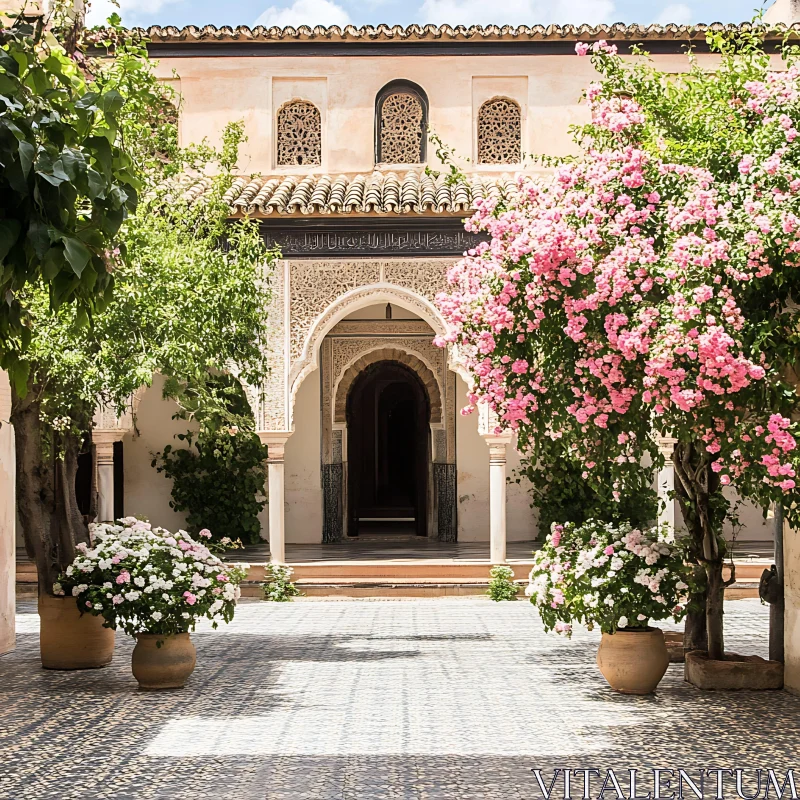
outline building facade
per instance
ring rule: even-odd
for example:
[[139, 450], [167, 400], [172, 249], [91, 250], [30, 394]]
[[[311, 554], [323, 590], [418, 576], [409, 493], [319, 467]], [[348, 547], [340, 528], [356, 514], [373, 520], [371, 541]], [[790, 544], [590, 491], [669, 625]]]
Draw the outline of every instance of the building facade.
[[[689, 44], [711, 65], [703, 28], [615, 26], [611, 28], [412, 28], [149, 29], [150, 47], [163, 80], [172, 82], [180, 99], [180, 139], [183, 144], [218, 138], [227, 123], [243, 119], [247, 138], [228, 199], [232, 215], [257, 217], [265, 239], [282, 249], [272, 280], [272, 375], [265, 386], [248, 389], [258, 432], [269, 447], [269, 504], [262, 526], [274, 559], [283, 560], [285, 543], [334, 543], [367, 532], [398, 530], [444, 543], [493, 540], [492, 561], [504, 560], [505, 542], [533, 540], [538, 522], [524, 483], [505, 482], [520, 465], [510, 437], [494, 437], [489, 419], [459, 414], [466, 401], [468, 378], [455, 355], [433, 345], [433, 338], [446, 330], [433, 300], [446, 286], [447, 269], [478, 240], [462, 223], [480, 198], [512, 198], [518, 175], [545, 172], [528, 154], [563, 156], [574, 151], [569, 127], [588, 119], [580, 95], [595, 76], [590, 60], [575, 57], [575, 42], [609, 39], [624, 53], [642, 42], [661, 70], [678, 73], [689, 66], [684, 52]], [[136, 420], [97, 419], [99, 488], [107, 517], [114, 511], [114, 440], [117, 444], [116, 510], [144, 515], [168, 528], [183, 522], [169, 507], [169, 482], [150, 467], [152, 455], [181, 430], [157, 383], [136, 399]], [[451, 185], [436, 150], [446, 144], [467, 175], [466, 183]], [[770, 525], [755, 512], [746, 516], [747, 539], [768, 539]], [[202, 180], [186, 187], [186, 199], [199, 199], [208, 185]]]

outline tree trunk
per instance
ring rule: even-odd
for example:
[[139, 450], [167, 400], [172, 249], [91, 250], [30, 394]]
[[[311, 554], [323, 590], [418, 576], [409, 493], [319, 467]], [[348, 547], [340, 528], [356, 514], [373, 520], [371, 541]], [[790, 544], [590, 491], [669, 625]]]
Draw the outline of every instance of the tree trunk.
[[57, 525], [59, 549], [59, 562], [65, 566], [74, 560], [76, 554], [75, 545], [80, 542], [89, 543], [88, 529], [78, 507], [75, 488], [81, 442], [75, 435], [68, 431], [60, 437], [63, 451], [62, 456], [56, 460], [56, 491], [55, 518]]
[[684, 646], [684, 650], [688, 652], [694, 650], [708, 651], [708, 643], [706, 617], [706, 595], [703, 593], [692, 598], [692, 604], [700, 606], [697, 611], [690, 611], [687, 615], [685, 621]]
[[724, 646], [723, 609], [724, 595], [723, 564], [721, 560], [706, 563], [707, 589], [706, 621], [708, 645], [708, 657], [713, 660], [724, 660]]
[[50, 459], [43, 458], [43, 434], [40, 418], [39, 388], [30, 381], [24, 397], [20, 397], [12, 385], [12, 407], [11, 420], [15, 433], [16, 465], [16, 489], [18, 517], [22, 528], [26, 550], [37, 566], [40, 592], [52, 593], [52, 585], [58, 576], [57, 548], [52, 536], [53, 476]]
[[[28, 555], [36, 564], [40, 592], [52, 593], [52, 587], [59, 575], [75, 558], [75, 545], [79, 542], [89, 542], [88, 530], [78, 509], [74, 487], [81, 441], [69, 432], [56, 438], [41, 423], [41, 389], [31, 379], [23, 398], [12, 388], [12, 407], [11, 420], [15, 432], [17, 503], [18, 514]], [[77, 408], [72, 419], [80, 423], [86, 416]], [[62, 452], [55, 453], [59, 445]]]
[[692, 599], [704, 608], [705, 624], [703, 624], [699, 612], [691, 613], [687, 619], [684, 642], [686, 648], [708, 650], [709, 658], [717, 660], [724, 658], [723, 609], [725, 583], [723, 577], [725, 546], [721, 539], [722, 526], [725, 518], [727, 503], [722, 495], [718, 477], [710, 468], [711, 460], [703, 447], [680, 441], [676, 447], [674, 461], [677, 480], [676, 493], [690, 539], [689, 553], [693, 562], [704, 568], [706, 579], [706, 592]]

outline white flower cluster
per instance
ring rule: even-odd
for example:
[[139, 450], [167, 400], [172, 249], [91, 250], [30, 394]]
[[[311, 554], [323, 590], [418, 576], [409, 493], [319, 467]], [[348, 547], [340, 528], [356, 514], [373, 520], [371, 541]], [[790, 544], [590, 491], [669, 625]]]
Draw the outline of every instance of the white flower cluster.
[[240, 594], [238, 584], [245, 575], [246, 565], [234, 566], [224, 563], [203, 544], [182, 530], [174, 534], [133, 517], [126, 517], [113, 524], [97, 524], [90, 527], [92, 546], [79, 545], [77, 557], [53, 587], [56, 594], [69, 593], [78, 599], [79, 609], [103, 616], [111, 627], [120, 627], [130, 634], [146, 632], [170, 634], [192, 629], [199, 618], [208, 617], [215, 624], [232, 619], [234, 605]]
[[616, 526], [593, 521], [581, 525], [555, 526], [541, 550], [536, 554], [526, 593], [539, 610], [546, 627], [570, 635], [574, 621], [592, 627], [597, 624], [605, 633], [632, 626], [646, 626], [651, 619], [680, 618], [685, 612], [689, 597], [689, 578], [691, 571], [664, 532], [633, 530], [628, 525]]

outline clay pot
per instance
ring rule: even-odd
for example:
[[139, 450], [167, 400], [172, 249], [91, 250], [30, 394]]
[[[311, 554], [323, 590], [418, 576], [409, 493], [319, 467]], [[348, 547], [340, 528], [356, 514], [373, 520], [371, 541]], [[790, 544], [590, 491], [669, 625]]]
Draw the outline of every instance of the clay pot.
[[597, 656], [598, 667], [612, 689], [621, 693], [643, 695], [653, 692], [667, 670], [670, 660], [662, 630], [655, 628], [634, 630], [620, 630], [613, 634], [603, 633]]
[[103, 626], [104, 618], [87, 613], [81, 614], [73, 597], [55, 597], [42, 593], [37, 601], [40, 620], [40, 647], [42, 666], [47, 669], [73, 670], [99, 668], [111, 663], [115, 641], [115, 630]]
[[182, 688], [194, 669], [196, 662], [196, 651], [188, 633], [181, 633], [168, 636], [144, 633], [137, 635], [137, 643], [132, 654], [132, 671], [141, 689], [152, 690]]

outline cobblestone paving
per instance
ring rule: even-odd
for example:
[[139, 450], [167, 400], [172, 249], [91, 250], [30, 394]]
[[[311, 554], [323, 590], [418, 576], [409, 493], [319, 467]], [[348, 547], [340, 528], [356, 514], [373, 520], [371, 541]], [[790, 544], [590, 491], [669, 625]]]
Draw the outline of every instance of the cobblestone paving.
[[[221, 798], [272, 800], [379, 800], [385, 798], [457, 800], [541, 798], [531, 769], [573, 768], [796, 768], [800, 767], [800, 699], [784, 693], [703, 693], [682, 682], [682, 667], [673, 665], [655, 697], [639, 698], [615, 695], [607, 688], [594, 663], [598, 636], [582, 632], [571, 641], [544, 635], [534, 609], [526, 602], [494, 604], [480, 597], [394, 601], [302, 601], [290, 604], [242, 603], [233, 624], [216, 632], [204, 629], [193, 635], [198, 651], [198, 667], [184, 691], [151, 694], [139, 691], [128, 667], [132, 645], [119, 634], [113, 665], [98, 671], [63, 673], [41, 670], [37, 658], [37, 621], [32, 604], [20, 606], [18, 650], [0, 658], [0, 798], [12, 800], [127, 800]], [[742, 600], [727, 606], [728, 649], [765, 655], [768, 613], [757, 601]]]

